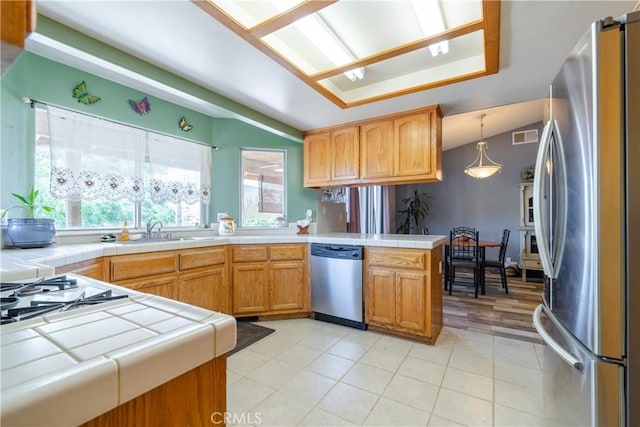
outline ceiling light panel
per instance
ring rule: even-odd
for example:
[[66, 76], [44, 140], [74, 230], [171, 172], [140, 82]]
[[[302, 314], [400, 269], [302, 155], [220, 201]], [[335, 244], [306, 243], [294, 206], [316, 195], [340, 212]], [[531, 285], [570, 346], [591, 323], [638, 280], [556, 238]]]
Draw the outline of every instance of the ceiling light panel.
[[472, 33], [450, 40], [450, 51], [447, 55], [432, 56], [428, 47], [418, 50], [367, 66], [364, 80], [351, 81], [338, 75], [317, 82], [347, 103], [365, 103], [393, 92], [419, 90], [442, 85], [444, 81], [485, 72], [485, 60], [483, 52], [483, 31], [477, 31]]
[[213, 3], [246, 29], [251, 28], [288, 10], [295, 6], [304, 2], [304, 0], [276, 0], [272, 1], [262, 0], [244, 0], [240, 1], [234, 0], [217, 0]]
[[336, 34], [349, 45], [358, 59], [373, 55], [420, 39], [424, 37], [418, 24], [410, 1], [405, 0], [389, 1], [363, 1], [343, 0], [323, 9], [319, 12]]
[[478, 0], [472, 0], [470, 1], [439, 1], [439, 5], [444, 18], [446, 28], [454, 28], [470, 22], [478, 21], [483, 19], [482, 1]]
[[406, 0], [383, 1], [377, 0], [258, 0], [254, 1], [210, 0], [206, 3], [192, 0], [213, 17], [218, 20], [338, 105], [345, 108], [498, 72], [499, 50], [500, 3], [496, 0]]

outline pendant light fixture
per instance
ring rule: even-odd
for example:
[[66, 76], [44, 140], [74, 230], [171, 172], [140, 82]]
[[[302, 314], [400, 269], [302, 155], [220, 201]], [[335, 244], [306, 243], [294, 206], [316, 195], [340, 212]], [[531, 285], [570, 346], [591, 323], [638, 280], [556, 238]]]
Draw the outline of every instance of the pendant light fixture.
[[483, 113], [480, 117], [481, 121], [480, 140], [477, 145], [478, 152], [474, 161], [465, 168], [464, 172], [473, 177], [479, 179], [483, 179], [491, 176], [497, 172], [501, 172], [501, 165], [491, 160], [486, 153], [487, 145], [483, 138], [483, 119], [487, 116]]

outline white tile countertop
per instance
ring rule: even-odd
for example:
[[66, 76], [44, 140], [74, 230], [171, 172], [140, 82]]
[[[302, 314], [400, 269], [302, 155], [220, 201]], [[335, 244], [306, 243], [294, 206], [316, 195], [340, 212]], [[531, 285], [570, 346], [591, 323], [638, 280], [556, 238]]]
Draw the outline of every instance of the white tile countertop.
[[120, 290], [130, 297], [76, 310], [46, 315], [36, 318], [2, 326], [0, 330], [2, 425], [79, 425], [140, 395], [231, 350], [236, 344], [236, 322], [233, 317], [164, 298], [141, 293], [84, 277], [83, 283]]
[[35, 249], [3, 249], [0, 253], [0, 280], [11, 281], [40, 277], [54, 274], [55, 268], [70, 264], [100, 257], [160, 251], [233, 244], [317, 243], [348, 244], [354, 245], [403, 248], [434, 249], [442, 245], [447, 241], [447, 237], [442, 235], [369, 234], [349, 233], [326, 233], [303, 235], [289, 234], [237, 235], [231, 236], [187, 237], [183, 240], [173, 240], [138, 243], [132, 241], [125, 243], [90, 243], [56, 244], [47, 248]]

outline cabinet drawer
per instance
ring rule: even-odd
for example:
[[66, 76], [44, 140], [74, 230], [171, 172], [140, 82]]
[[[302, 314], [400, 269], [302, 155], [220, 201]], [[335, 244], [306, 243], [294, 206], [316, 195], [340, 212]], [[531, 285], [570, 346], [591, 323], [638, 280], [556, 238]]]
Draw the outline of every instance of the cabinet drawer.
[[236, 246], [232, 247], [232, 262], [245, 262], [268, 261], [268, 247], [263, 245], [247, 245], [245, 246]]
[[306, 245], [276, 245], [270, 247], [270, 261], [295, 260], [303, 260], [305, 257], [306, 249]]
[[177, 274], [168, 274], [170, 275], [156, 276], [151, 278], [147, 278], [135, 280], [129, 280], [117, 283], [118, 285], [141, 292], [173, 299], [177, 299], [178, 287], [178, 283], [179, 279]]
[[225, 254], [226, 250], [225, 247], [218, 247], [214, 248], [203, 248], [181, 251], [179, 254], [179, 266], [180, 270], [185, 270], [221, 264], [225, 264]]
[[372, 265], [399, 268], [407, 268], [424, 270], [426, 265], [424, 251], [408, 249], [380, 248], [366, 248], [365, 257], [367, 265]]
[[113, 282], [129, 279], [156, 275], [175, 272], [177, 268], [176, 256], [175, 252], [156, 252], [156, 253], [133, 255], [128, 255], [110, 258], [109, 280]]

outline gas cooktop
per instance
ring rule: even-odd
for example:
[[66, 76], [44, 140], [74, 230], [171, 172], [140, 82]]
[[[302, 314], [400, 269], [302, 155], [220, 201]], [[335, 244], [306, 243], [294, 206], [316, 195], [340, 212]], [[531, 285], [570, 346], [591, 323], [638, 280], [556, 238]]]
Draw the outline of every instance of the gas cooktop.
[[86, 306], [94, 305], [128, 297], [129, 295], [118, 289], [114, 289], [98, 281], [80, 276], [69, 277], [64, 275], [35, 280], [30, 282], [0, 283], [0, 309], [1, 315], [0, 324], [12, 323], [37, 317], [53, 312], [61, 312]]

